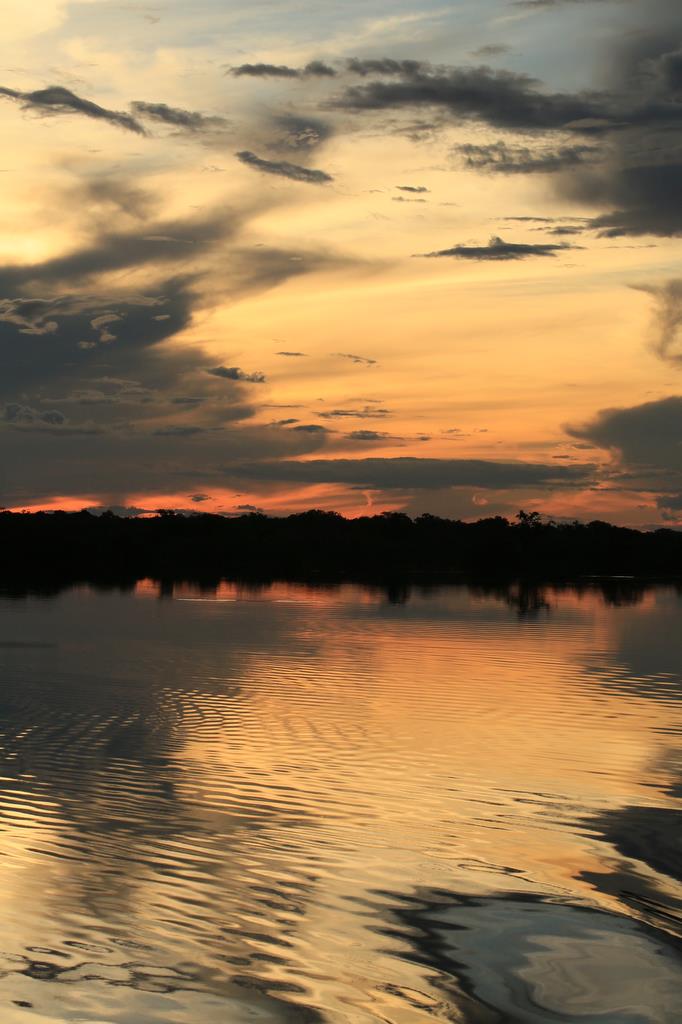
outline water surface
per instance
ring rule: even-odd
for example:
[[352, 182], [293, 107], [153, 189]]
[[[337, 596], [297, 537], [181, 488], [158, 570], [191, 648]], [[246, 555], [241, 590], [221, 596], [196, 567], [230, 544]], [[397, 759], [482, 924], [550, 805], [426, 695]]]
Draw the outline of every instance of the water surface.
[[94, 1024], [216, 1024], [311, 1021], [418, 1024], [429, 1021], [672, 1024], [681, 1020], [682, 978], [682, 595], [675, 589], [611, 581], [575, 588], [471, 587], [395, 588], [223, 585], [215, 591], [141, 583], [131, 592], [76, 588], [49, 596], [3, 595], [0, 604], [0, 1019], [6, 1023], [90, 1022]]

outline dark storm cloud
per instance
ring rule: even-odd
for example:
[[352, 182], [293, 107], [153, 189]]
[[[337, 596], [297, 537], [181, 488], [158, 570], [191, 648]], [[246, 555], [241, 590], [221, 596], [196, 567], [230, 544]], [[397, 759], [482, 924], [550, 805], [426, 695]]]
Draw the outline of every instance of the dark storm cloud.
[[350, 86], [340, 95], [330, 101], [330, 106], [351, 111], [378, 111], [419, 107], [440, 107], [458, 119], [465, 118], [480, 119], [495, 127], [510, 129], [556, 129], [563, 128], [585, 119], [604, 116], [603, 105], [597, 98], [587, 94], [550, 93], [541, 91], [535, 78], [519, 73], [482, 67], [436, 68], [417, 62], [392, 62], [415, 67], [394, 69], [397, 81], [375, 80], [367, 84]]
[[673, 279], [659, 286], [641, 285], [636, 287], [652, 296], [655, 301], [655, 315], [654, 328], [655, 332], [653, 344], [654, 350], [660, 357], [677, 365], [682, 365], [682, 350], [680, 346], [680, 332], [682, 328], [682, 279]]
[[[569, 198], [593, 204], [616, 206], [614, 211], [594, 217], [592, 224], [604, 237], [635, 236], [649, 234], [671, 237], [682, 233], [682, 160], [668, 162], [627, 165], [619, 162], [621, 158], [630, 159], [636, 158], [634, 152], [626, 155], [621, 148], [614, 156], [614, 162], [607, 164], [603, 169], [572, 176], [566, 180], [563, 191]], [[658, 148], [651, 139], [648, 144], [645, 135], [637, 135], [629, 141], [642, 147], [639, 158], [653, 145]], [[672, 152], [672, 138], [669, 144]]]
[[110, 110], [91, 101], [78, 96], [66, 88], [59, 86], [51, 86], [47, 88], [28, 92], [21, 92], [12, 89], [0, 87], [0, 95], [20, 102], [24, 109], [32, 110], [45, 114], [79, 114], [94, 119], [104, 121], [140, 135], [146, 134], [144, 129], [136, 119], [129, 114]]
[[206, 116], [194, 111], [171, 107], [164, 103], [152, 103], [141, 101], [131, 103], [131, 108], [138, 117], [145, 118], [191, 132], [213, 131], [225, 128], [228, 123], [226, 119], [216, 116]]
[[245, 150], [234, 154], [243, 163], [265, 173], [282, 177], [299, 182], [315, 184], [329, 183], [333, 180], [332, 176], [322, 170], [309, 168], [286, 161], [270, 161], [259, 157], [251, 151]]
[[682, 396], [672, 396], [667, 398], [644, 403], [633, 407], [617, 408], [603, 410], [587, 424], [579, 426], [569, 426], [565, 429], [570, 436], [618, 453], [626, 467], [633, 469], [660, 468], [672, 473], [679, 473], [682, 469]]
[[592, 146], [580, 145], [567, 145], [552, 149], [544, 148], [534, 149], [524, 146], [509, 145], [501, 141], [484, 145], [461, 144], [452, 151], [461, 158], [465, 167], [476, 170], [483, 170], [507, 174], [550, 173], [565, 170], [595, 159], [599, 151]]
[[[177, 386], [200, 372], [205, 360], [200, 352], [189, 347], [168, 348], [161, 344], [188, 325], [195, 299], [186, 280], [174, 278], [162, 283], [145, 295], [131, 293], [107, 296], [106, 303], [114, 302], [118, 317], [115, 341], [101, 344], [99, 332], [92, 325], [102, 311], [103, 304], [95, 295], [62, 297], [39, 304], [39, 309], [49, 306], [48, 322], [55, 325], [51, 331], [34, 330], [44, 313], [23, 309], [24, 319], [18, 322], [16, 316], [0, 316], [0, 361], [3, 371], [0, 381], [0, 396], [7, 402], [19, 400], [17, 396], [30, 395], [21, 403], [37, 408], [58, 404], [70, 418], [86, 426], [77, 407], [87, 406], [86, 416], [99, 426], [106, 426], [123, 419], [153, 416], [159, 395], [174, 391], [173, 398], [185, 388]], [[163, 309], [167, 319], [157, 321], [154, 314]], [[30, 325], [27, 332], [21, 323]]]
[[295, 79], [308, 77], [333, 78], [337, 73], [333, 67], [319, 60], [315, 60], [308, 63], [302, 68], [295, 68], [285, 65], [275, 65], [266, 63], [244, 64], [230, 68], [229, 73], [236, 77], [248, 77], [265, 78], [269, 77]]
[[650, 0], [642, 9], [641, 29], [619, 39], [608, 59], [614, 117], [621, 126], [606, 139], [601, 164], [594, 168], [580, 168], [561, 179], [561, 192], [565, 197], [608, 210], [596, 216], [593, 223], [602, 234], [609, 237], [651, 234], [672, 237], [682, 233], [682, 145], [680, 134], [682, 119], [682, 98], [679, 75], [682, 28], [682, 5], [664, 0]]
[[460, 486], [473, 486], [487, 488], [509, 488], [536, 485], [560, 485], [579, 483], [591, 477], [592, 467], [587, 465], [565, 466], [475, 460], [406, 458], [336, 459], [300, 461], [284, 460], [277, 462], [244, 464], [233, 470], [238, 477], [260, 481], [283, 481], [299, 483], [333, 483], [381, 489], [427, 489]]
[[678, 50], [666, 53], [655, 62], [653, 70], [659, 75], [663, 86], [673, 93], [682, 93], [682, 48]]
[[564, 243], [515, 243], [507, 242], [497, 236], [493, 236], [486, 246], [456, 245], [450, 248], [420, 255], [427, 257], [450, 257], [482, 261], [504, 261], [519, 260], [534, 257], [554, 257], [558, 253], [577, 247]]
[[261, 372], [245, 372], [240, 368], [235, 366], [231, 367], [217, 366], [206, 370], [206, 373], [212, 376], [228, 380], [249, 383], [266, 383], [266, 376]]

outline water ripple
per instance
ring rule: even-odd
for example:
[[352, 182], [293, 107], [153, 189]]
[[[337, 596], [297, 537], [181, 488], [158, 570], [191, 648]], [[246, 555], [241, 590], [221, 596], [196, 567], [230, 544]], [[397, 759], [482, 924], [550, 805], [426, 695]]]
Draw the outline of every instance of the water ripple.
[[681, 600], [674, 588], [639, 588], [636, 600], [612, 600], [605, 588], [430, 588], [388, 597], [377, 589], [275, 586], [257, 591], [226, 584], [214, 594], [179, 587], [174, 597], [146, 583], [134, 594], [72, 590], [48, 600], [0, 598], [0, 873], [5, 952], [0, 954], [1, 1020], [106, 1024], [213, 1024], [245, 1021], [421, 1024], [425, 1021], [675, 1024], [680, 987], [682, 748]]

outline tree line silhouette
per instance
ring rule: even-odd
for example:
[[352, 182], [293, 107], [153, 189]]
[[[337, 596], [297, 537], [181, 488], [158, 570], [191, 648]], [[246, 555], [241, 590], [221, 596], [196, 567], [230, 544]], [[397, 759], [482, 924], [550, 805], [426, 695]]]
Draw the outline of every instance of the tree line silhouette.
[[130, 518], [107, 513], [95, 515], [87, 511], [22, 513], [0, 512], [1, 576], [19, 578], [57, 577], [64, 580], [133, 579], [144, 578], [210, 580], [245, 577], [297, 579], [347, 577], [357, 579], [393, 576], [461, 574], [469, 576], [568, 577], [596, 574], [665, 577], [682, 576], [682, 532], [666, 528], [645, 532], [601, 522], [553, 522], [535, 512], [520, 511], [513, 522], [499, 516], [468, 522], [424, 514], [414, 518], [398, 512], [348, 519], [337, 513], [315, 510], [278, 518], [255, 513], [234, 517], [200, 513], [188, 515], [161, 509], [154, 516]]

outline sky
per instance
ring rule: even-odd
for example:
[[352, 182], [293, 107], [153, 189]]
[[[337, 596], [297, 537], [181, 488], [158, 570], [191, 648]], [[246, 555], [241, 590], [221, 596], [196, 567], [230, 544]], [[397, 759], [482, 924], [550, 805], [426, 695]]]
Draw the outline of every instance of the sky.
[[347, 0], [342, 4], [308, 0], [160, 0], [153, 4], [104, 0], [4, 0], [0, 87], [3, 151], [0, 161], [0, 506], [12, 509], [67, 508], [289, 513], [315, 507], [356, 515], [393, 510], [471, 519], [533, 509], [557, 518], [601, 519], [648, 528], [682, 525], [682, 8], [677, 0]]

